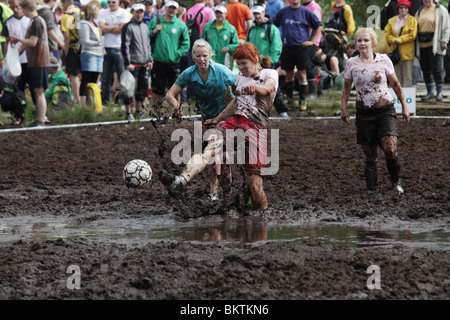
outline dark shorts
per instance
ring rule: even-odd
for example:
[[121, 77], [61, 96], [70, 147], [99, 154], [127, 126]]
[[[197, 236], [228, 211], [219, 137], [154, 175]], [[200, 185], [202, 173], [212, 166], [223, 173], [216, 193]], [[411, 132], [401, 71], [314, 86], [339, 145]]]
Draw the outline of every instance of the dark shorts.
[[165, 95], [165, 87], [169, 88], [173, 85], [180, 74], [180, 69], [179, 64], [170, 64], [157, 61], [154, 61], [153, 67], [151, 73], [151, 82], [152, 92], [153, 92], [159, 95]]
[[[239, 163], [240, 159], [233, 159], [233, 163], [244, 164], [245, 172], [260, 175], [264, 175], [264, 168], [265, 168], [268, 151], [267, 141], [269, 132], [266, 126], [249, 121], [247, 118], [239, 115], [234, 115], [226, 121], [219, 124], [217, 128], [221, 133], [223, 137], [225, 145], [236, 142], [234, 138], [233, 141], [227, 141], [227, 130], [235, 130], [236, 135], [243, 131], [246, 145], [245, 146], [245, 163]], [[240, 153], [235, 151], [235, 156], [238, 157]], [[260, 133], [265, 132], [265, 139]], [[235, 149], [241, 147], [236, 144], [235, 143]], [[236, 131], [238, 128], [243, 130], [241, 131]], [[227, 145], [224, 150], [226, 151], [228, 147]]]
[[48, 88], [48, 68], [46, 67], [29, 67], [26, 72], [28, 73], [26, 77], [27, 78], [27, 82], [30, 90], [38, 88], [42, 88], [45, 90], [49, 89]]
[[355, 122], [357, 130], [357, 143], [361, 145], [379, 145], [383, 136], [398, 136], [397, 123], [397, 117], [395, 109], [393, 105], [389, 105], [384, 107], [371, 110], [357, 110]]
[[288, 71], [293, 70], [295, 66], [299, 70], [308, 70], [311, 66], [311, 62], [307, 47], [297, 46], [284, 46], [282, 50], [281, 57], [280, 56], [281, 64], [281, 69]]
[[71, 48], [69, 48], [67, 56], [65, 58], [65, 71], [70, 75], [74, 76], [78, 76], [81, 72], [81, 59], [75, 49]]

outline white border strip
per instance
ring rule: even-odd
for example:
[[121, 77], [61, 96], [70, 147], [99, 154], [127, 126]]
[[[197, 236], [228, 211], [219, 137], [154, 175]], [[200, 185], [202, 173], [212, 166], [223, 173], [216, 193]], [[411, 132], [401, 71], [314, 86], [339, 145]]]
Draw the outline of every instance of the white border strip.
[[[158, 118], [151, 118], [149, 119], [136, 120], [130, 121], [126, 120], [114, 121], [99, 122], [89, 123], [71, 124], [55, 125], [50, 125], [39, 127], [26, 127], [16, 128], [0, 129], [0, 133], [14, 132], [25, 131], [40, 130], [53, 129], [60, 129], [75, 128], [93, 126], [115, 125], [120, 124], [129, 124], [137, 122], [145, 122], [156, 121]], [[338, 120], [342, 119], [338, 116], [319, 116], [315, 117], [291, 117], [287, 119], [279, 117], [269, 117], [270, 120], [277, 120], [282, 121], [291, 120]], [[411, 119], [450, 119], [450, 116], [411, 116]], [[183, 116], [182, 118], [191, 120], [200, 119], [200, 115], [192, 115], [188, 116]], [[169, 120], [173, 119], [170, 116]], [[352, 116], [351, 119], [355, 119]]]

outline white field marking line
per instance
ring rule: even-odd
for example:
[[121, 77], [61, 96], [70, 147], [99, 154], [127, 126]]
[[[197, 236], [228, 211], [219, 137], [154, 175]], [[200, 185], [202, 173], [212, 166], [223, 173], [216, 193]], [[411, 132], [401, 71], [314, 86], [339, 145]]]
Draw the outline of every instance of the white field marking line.
[[[58, 129], [75, 128], [93, 126], [111, 125], [124, 124], [128, 124], [136, 122], [143, 122], [156, 121], [156, 118], [151, 118], [149, 119], [134, 120], [130, 121], [129, 120], [111, 121], [103, 122], [85, 123], [75, 124], [53, 125], [48, 125], [41, 127], [28, 127], [16, 128], [0, 129], [0, 133], [27, 131], [37, 130]], [[338, 120], [342, 119], [338, 116], [319, 116], [315, 117], [290, 117], [290, 119], [287, 119], [279, 117], [269, 117], [269, 120], [287, 121], [290, 120]], [[450, 119], [450, 116], [411, 116], [411, 119]], [[197, 115], [192, 115], [190, 116], [183, 116], [182, 119], [194, 119], [201, 117]], [[355, 117], [351, 115], [350, 119], [354, 119]], [[170, 120], [173, 118], [169, 117], [168, 119]]]

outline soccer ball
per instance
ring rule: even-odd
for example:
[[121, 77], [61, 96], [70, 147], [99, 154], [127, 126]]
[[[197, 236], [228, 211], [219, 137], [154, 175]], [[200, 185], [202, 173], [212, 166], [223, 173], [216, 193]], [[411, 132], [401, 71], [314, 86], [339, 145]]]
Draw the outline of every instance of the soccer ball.
[[123, 176], [125, 183], [128, 188], [137, 188], [142, 186], [146, 184], [151, 181], [152, 175], [152, 170], [148, 163], [142, 160], [137, 159], [131, 161], [127, 163], [123, 170]]

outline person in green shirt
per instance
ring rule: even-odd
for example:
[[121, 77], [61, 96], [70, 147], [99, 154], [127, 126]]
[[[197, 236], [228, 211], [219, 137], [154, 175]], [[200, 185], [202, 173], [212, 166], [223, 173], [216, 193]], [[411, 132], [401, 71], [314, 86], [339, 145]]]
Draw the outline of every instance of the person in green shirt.
[[216, 20], [213, 21], [206, 24], [202, 32], [201, 38], [206, 40], [210, 44], [213, 49], [215, 54], [212, 58], [216, 63], [225, 64], [225, 58], [226, 54], [232, 55], [239, 44], [238, 34], [236, 28], [227, 21], [227, 7], [220, 5], [214, 7], [214, 12], [216, 16]]
[[11, 10], [9, 6], [5, 4], [0, 2], [0, 43], [1, 47], [0, 54], [0, 59], [4, 59], [4, 54], [6, 50], [5, 46], [6, 42], [6, 40], [5, 36], [1, 35], [2, 34], [3, 26], [5, 22], [9, 17], [13, 16], [14, 12]]
[[[177, 18], [176, 14], [179, 4], [175, 1], [169, 1], [165, 3], [166, 11], [164, 15], [159, 18], [152, 19], [149, 24], [150, 35], [152, 46], [152, 55], [154, 62], [151, 74], [151, 79], [153, 103], [157, 106], [161, 106], [164, 100], [166, 86], [169, 88], [174, 84], [180, 73], [179, 61], [189, 51], [190, 45], [190, 40], [188, 30], [186, 24]], [[176, 100], [180, 101], [179, 94]]]
[[50, 57], [50, 63], [49, 74], [50, 72], [49, 80], [50, 88], [45, 92], [45, 96], [48, 105], [52, 105], [58, 109], [63, 108], [72, 98], [72, 94], [69, 80], [63, 69], [61, 67], [56, 57]]

